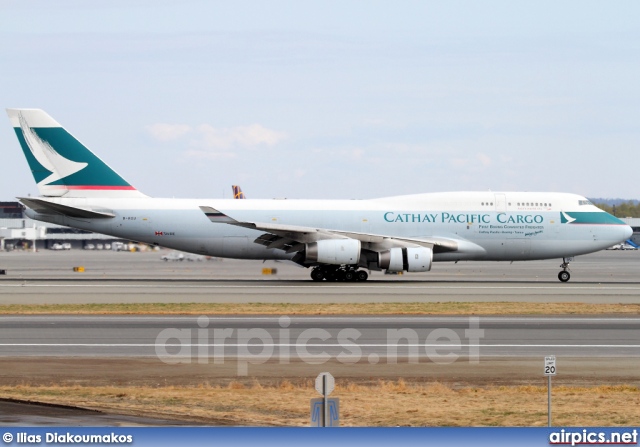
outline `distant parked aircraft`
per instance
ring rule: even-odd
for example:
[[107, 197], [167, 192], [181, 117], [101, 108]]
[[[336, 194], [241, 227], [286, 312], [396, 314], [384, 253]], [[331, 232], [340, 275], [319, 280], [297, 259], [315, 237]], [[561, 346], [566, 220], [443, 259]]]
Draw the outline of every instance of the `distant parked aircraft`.
[[239, 185], [232, 185], [232, 187], [234, 199], [246, 199], [246, 197], [241, 188]]

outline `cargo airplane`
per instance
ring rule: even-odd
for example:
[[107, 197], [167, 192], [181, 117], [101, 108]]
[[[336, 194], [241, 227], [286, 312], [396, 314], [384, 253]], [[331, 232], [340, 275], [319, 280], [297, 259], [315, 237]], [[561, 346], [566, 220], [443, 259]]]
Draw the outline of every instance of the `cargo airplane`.
[[532, 192], [455, 192], [419, 194], [363, 200], [283, 200], [181, 199], [151, 198], [137, 190], [76, 139], [44, 111], [37, 109], [8, 109], [8, 115], [42, 196], [18, 198], [27, 207], [26, 214], [33, 219], [203, 255], [241, 259], [288, 260], [311, 269], [312, 280], [367, 280], [367, 270], [397, 272], [428, 272], [436, 261], [520, 261], [562, 258], [558, 280], [565, 282], [571, 277], [567, 267], [572, 257], [601, 250], [628, 239], [633, 231], [624, 222], [596, 207], [583, 196], [566, 193]]

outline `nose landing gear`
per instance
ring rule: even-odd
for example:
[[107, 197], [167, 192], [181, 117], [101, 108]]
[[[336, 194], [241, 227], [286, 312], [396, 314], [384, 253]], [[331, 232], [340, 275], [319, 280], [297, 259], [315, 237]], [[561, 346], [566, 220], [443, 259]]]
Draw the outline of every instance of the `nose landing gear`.
[[563, 258], [563, 263], [559, 266], [563, 269], [562, 271], [558, 273], [558, 279], [562, 282], [568, 282], [570, 278], [570, 274], [568, 270], [569, 264], [574, 259], [570, 257], [568, 258]]

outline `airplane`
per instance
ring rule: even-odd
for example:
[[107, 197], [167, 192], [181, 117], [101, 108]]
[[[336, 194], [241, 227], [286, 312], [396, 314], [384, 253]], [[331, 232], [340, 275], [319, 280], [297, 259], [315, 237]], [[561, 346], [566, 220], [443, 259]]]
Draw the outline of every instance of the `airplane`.
[[310, 269], [313, 281], [365, 281], [369, 276], [367, 271], [408, 272], [428, 272], [436, 261], [518, 261], [562, 258], [558, 279], [563, 282], [570, 280], [569, 265], [574, 256], [599, 251], [628, 239], [633, 231], [624, 222], [596, 207], [583, 196], [567, 193], [535, 192], [450, 192], [418, 194], [362, 200], [261, 200], [152, 198], [142, 193], [109, 167], [44, 111], [37, 109], [6, 109], [41, 196], [17, 198], [28, 208], [25, 212], [32, 219], [95, 232], [202, 255], [240, 259], [287, 260]]
[[246, 197], [241, 188], [239, 185], [232, 185], [233, 197], [235, 199], [246, 199]]

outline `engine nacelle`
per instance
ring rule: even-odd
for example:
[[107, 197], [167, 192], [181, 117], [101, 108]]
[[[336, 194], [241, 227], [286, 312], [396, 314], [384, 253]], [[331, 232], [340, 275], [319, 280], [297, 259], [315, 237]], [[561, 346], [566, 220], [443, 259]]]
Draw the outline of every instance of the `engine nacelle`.
[[422, 247], [408, 247], [406, 248], [395, 248], [379, 253], [379, 259], [378, 264], [380, 268], [395, 272], [403, 271], [414, 272], [425, 272], [431, 269], [433, 256], [433, 252], [430, 248]]
[[394, 272], [405, 271], [403, 257], [404, 259], [403, 248], [390, 248], [392, 249], [379, 253], [379, 259], [378, 263], [380, 268], [388, 270]]
[[306, 253], [305, 262], [338, 265], [350, 265], [359, 263], [361, 248], [361, 241], [354, 239], [344, 238], [346, 239], [328, 239], [306, 244]]
[[433, 253], [432, 249], [424, 247], [406, 247], [407, 261], [407, 266], [406, 270], [409, 272], [423, 272], [430, 271], [432, 265]]

